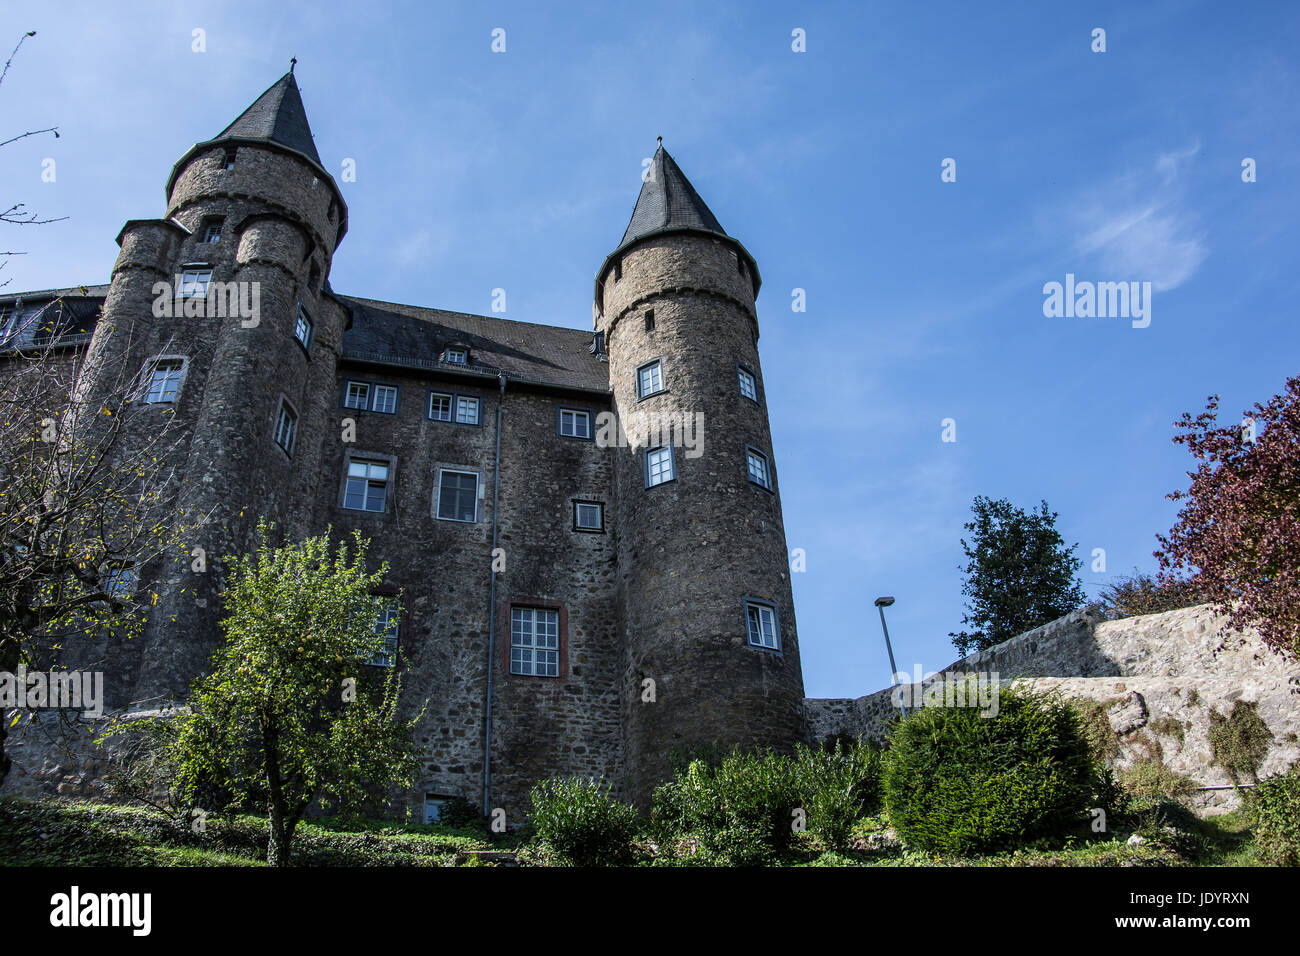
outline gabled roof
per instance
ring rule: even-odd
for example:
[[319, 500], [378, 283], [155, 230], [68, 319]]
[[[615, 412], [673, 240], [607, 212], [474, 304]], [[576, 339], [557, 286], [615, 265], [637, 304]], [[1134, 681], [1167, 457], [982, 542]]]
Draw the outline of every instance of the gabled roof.
[[[502, 371], [513, 381], [607, 393], [609, 387], [608, 364], [594, 353], [592, 332], [345, 296], [336, 296], [352, 309], [353, 321], [343, 338], [343, 358], [352, 360], [460, 373], [476, 373], [492, 378]], [[470, 361], [468, 368], [440, 361], [447, 346], [467, 347]]]
[[301, 153], [321, 166], [321, 161], [315, 146], [299, 89], [291, 70], [264, 92], [237, 118], [211, 142], [235, 138], [261, 140], [278, 144]]

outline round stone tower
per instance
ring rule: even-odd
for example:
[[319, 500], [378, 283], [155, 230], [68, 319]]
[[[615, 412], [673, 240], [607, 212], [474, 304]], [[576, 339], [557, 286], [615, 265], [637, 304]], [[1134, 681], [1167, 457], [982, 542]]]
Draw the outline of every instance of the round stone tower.
[[333, 255], [346, 230], [347, 208], [316, 150], [292, 70], [273, 85], [216, 138], [193, 146], [174, 167], [167, 184], [167, 210], [163, 219], [128, 221], [119, 237], [120, 253], [88, 358], [106, 370], [119, 363], [148, 382], [161, 366], [171, 377], [164, 388], [132, 409], [134, 429], [147, 430], [172, 414], [185, 438], [176, 463], [179, 501], [190, 514], [210, 514], [207, 524], [186, 536], [186, 557], [167, 568], [166, 585], [146, 631], [123, 670], [136, 675], [133, 686], [118, 689], [116, 704], [151, 702], [181, 693], [203, 668], [219, 640], [217, 586], [222, 556], [252, 550], [258, 517], [267, 517], [301, 537], [314, 504], [323, 440], [338, 436], [334, 372], [349, 311], [329, 294], [326, 283]]
[[604, 337], [615, 408], [627, 442], [616, 449], [615, 533], [626, 656], [625, 757], [631, 795], [643, 803], [654, 785], [668, 775], [672, 758], [709, 745], [788, 748], [804, 736], [802, 679], [787, 550], [759, 355], [755, 299], [761, 283], [756, 263], [742, 244], [729, 236], [661, 145], [651, 161], [628, 230], [597, 273], [594, 310], [596, 331]]

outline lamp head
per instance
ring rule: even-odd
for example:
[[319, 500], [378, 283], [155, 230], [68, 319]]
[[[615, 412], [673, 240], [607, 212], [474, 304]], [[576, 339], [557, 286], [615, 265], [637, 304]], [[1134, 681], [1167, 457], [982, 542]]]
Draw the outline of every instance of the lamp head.
[[892, 596], [883, 596], [877, 598], [874, 603], [878, 607], [886, 607], [890, 606], [895, 602], [895, 598]]

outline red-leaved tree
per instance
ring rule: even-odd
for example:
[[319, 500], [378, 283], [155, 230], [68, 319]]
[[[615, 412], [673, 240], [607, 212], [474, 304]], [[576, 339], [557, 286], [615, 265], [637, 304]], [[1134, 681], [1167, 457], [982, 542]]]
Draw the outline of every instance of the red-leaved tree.
[[1162, 579], [1171, 580], [1180, 572], [1193, 571], [1204, 599], [1215, 603], [1233, 628], [1257, 627], [1267, 644], [1300, 657], [1300, 376], [1289, 379], [1283, 392], [1245, 414], [1242, 423], [1220, 427], [1217, 421], [1218, 396], [1210, 396], [1205, 411], [1195, 417], [1186, 412], [1175, 425], [1182, 431], [1172, 440], [1185, 445], [1198, 463], [1188, 490], [1167, 495], [1172, 500], [1185, 502], [1168, 537], [1157, 535], [1161, 548], [1154, 553], [1160, 563]]

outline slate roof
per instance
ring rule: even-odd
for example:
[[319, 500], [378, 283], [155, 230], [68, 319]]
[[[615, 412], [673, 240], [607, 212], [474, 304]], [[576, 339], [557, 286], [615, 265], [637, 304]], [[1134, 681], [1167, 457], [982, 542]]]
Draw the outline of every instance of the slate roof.
[[302, 153], [320, 166], [321, 161], [315, 146], [298, 86], [291, 70], [262, 94], [233, 122], [210, 142], [233, 138], [258, 139], [273, 142]]
[[501, 370], [513, 381], [608, 393], [608, 364], [593, 351], [593, 332], [345, 296], [337, 297], [353, 309], [353, 326], [343, 335], [344, 358], [458, 372], [463, 367], [440, 361], [447, 346], [463, 346], [470, 351], [469, 371], [494, 376]]
[[645, 236], [666, 229], [689, 229], [711, 232], [724, 236], [728, 235], [668, 152], [660, 145], [656, 150], [645, 178], [630, 221], [616, 252]]

